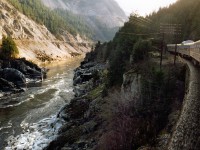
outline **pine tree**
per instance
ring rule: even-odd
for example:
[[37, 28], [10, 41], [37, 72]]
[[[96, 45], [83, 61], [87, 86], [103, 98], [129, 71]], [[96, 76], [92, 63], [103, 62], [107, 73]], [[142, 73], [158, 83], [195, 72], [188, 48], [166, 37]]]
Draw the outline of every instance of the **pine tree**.
[[16, 58], [19, 53], [18, 49], [15, 43], [12, 38], [8, 36], [8, 37], [3, 36], [2, 43], [2, 49], [1, 56], [3, 59], [7, 59]]

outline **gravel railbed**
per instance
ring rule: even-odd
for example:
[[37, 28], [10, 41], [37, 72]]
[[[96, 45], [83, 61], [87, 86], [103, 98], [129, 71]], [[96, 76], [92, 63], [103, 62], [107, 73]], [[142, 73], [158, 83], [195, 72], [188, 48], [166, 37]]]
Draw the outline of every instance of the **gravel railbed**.
[[186, 96], [185, 97], [181, 114], [174, 131], [170, 142], [168, 148], [170, 150], [199, 150], [200, 144], [200, 68], [194, 66], [191, 62], [187, 61], [186, 62], [190, 71], [188, 92]]

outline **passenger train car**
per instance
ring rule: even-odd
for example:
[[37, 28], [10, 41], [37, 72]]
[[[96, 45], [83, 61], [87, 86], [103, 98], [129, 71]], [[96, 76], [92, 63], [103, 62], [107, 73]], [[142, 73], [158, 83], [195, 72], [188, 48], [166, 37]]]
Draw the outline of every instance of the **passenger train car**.
[[[182, 57], [191, 58], [196, 65], [196, 63], [200, 64], [200, 40], [195, 42], [191, 41], [187, 41], [180, 43], [182, 44], [177, 44], [177, 47], [176, 55], [180, 55]], [[176, 45], [174, 44], [168, 44], [167, 47], [168, 51], [175, 54], [175, 47]]]

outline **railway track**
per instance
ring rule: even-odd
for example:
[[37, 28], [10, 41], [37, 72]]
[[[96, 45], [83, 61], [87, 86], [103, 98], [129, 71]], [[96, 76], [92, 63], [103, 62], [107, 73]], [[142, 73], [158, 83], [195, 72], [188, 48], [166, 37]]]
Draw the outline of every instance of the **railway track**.
[[193, 65], [190, 61], [183, 59], [187, 64], [189, 69], [189, 83], [188, 92], [185, 96], [185, 97], [180, 117], [173, 132], [172, 137], [168, 145], [168, 149], [171, 150], [199, 150], [200, 146], [200, 68], [197, 67]]

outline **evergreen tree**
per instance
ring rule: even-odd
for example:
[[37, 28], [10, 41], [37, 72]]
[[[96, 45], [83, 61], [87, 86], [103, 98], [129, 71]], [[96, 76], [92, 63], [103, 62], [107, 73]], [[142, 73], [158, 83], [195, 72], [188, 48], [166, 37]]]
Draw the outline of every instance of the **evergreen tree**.
[[15, 43], [11, 37], [7, 37], [3, 36], [2, 43], [2, 48], [1, 57], [4, 59], [16, 58], [19, 53], [18, 49]]

